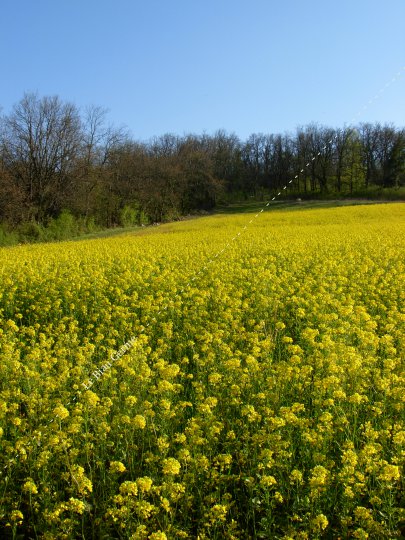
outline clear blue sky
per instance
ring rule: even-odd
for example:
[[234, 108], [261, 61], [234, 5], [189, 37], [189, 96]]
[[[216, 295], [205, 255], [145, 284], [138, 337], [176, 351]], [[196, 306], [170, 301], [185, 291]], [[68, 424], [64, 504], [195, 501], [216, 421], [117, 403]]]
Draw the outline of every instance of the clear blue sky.
[[108, 107], [110, 120], [117, 125], [126, 125], [134, 138], [143, 139], [169, 132], [178, 134], [212, 132], [221, 128], [245, 138], [252, 132], [274, 133], [293, 130], [299, 125], [316, 122], [337, 127], [345, 124], [402, 68], [402, 76], [383, 93], [358, 119], [364, 121], [391, 122], [402, 127], [405, 123], [405, 0], [306, 0], [40, 0], [2, 0], [0, 40], [1, 68], [0, 104], [5, 114], [28, 91], [36, 91], [41, 95], [56, 95], [81, 107], [92, 104]]

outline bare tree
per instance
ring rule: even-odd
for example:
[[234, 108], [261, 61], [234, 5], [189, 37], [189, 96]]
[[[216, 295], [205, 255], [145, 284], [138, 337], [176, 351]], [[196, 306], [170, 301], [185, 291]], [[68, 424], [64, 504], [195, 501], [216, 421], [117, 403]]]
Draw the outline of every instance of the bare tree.
[[22, 189], [16, 184], [15, 180], [3, 165], [0, 158], [0, 222], [6, 222], [12, 225], [15, 225], [22, 221], [29, 219], [29, 207], [26, 203], [26, 198]]
[[379, 167], [379, 184], [385, 187], [393, 187], [397, 186], [401, 173], [404, 169], [405, 161], [405, 144], [403, 131], [398, 131], [391, 125], [385, 125], [379, 128], [377, 149], [376, 154]]
[[75, 175], [75, 190], [71, 204], [75, 209], [87, 219], [90, 214], [96, 210], [101, 192], [106, 188], [111, 189], [105, 185], [110, 183], [111, 177], [108, 165], [112, 155], [128, 138], [124, 128], [115, 128], [107, 123], [107, 109], [92, 105], [85, 109], [84, 117], [82, 121], [80, 153], [76, 162]]
[[378, 136], [380, 129], [380, 124], [373, 125], [369, 123], [364, 123], [360, 125], [359, 132], [361, 143], [363, 165], [365, 170], [365, 187], [367, 188], [370, 184], [375, 182], [377, 178], [377, 171], [378, 167], [377, 160], [378, 140]]
[[72, 186], [72, 180], [71, 173], [80, 148], [80, 120], [77, 108], [73, 105], [68, 103], [62, 103], [58, 97], [45, 97], [41, 99], [35, 94], [26, 94], [20, 102], [15, 106], [11, 115], [5, 118], [2, 144], [5, 164], [16, 180], [18, 187], [26, 193], [28, 201], [32, 209], [33, 217], [39, 221], [43, 221], [48, 215], [54, 215], [60, 210], [62, 202]]
[[335, 157], [336, 180], [335, 189], [339, 194], [342, 190], [343, 180], [345, 172], [348, 167], [349, 158], [351, 154], [350, 150], [353, 142], [353, 130], [350, 128], [344, 128], [342, 129], [337, 129], [334, 138], [334, 142], [336, 158]]

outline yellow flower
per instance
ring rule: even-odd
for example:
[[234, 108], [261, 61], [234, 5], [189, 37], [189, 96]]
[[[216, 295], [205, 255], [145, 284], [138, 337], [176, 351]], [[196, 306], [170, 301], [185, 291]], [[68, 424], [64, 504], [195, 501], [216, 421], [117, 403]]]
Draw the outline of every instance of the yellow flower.
[[68, 509], [71, 511], [81, 515], [84, 511], [86, 507], [85, 503], [82, 501], [75, 498], [71, 497], [68, 502]]
[[133, 419], [132, 421], [132, 425], [137, 428], [140, 429], [144, 429], [146, 426], [146, 420], [144, 416], [140, 415], [136, 415]]
[[24, 517], [22, 512], [18, 510], [14, 510], [11, 512], [10, 519], [12, 522], [16, 522], [19, 525], [21, 525], [23, 521]]
[[349, 398], [349, 402], [350, 402], [357, 405], [362, 403], [364, 401], [365, 397], [356, 392], [351, 396]]
[[225, 505], [217, 504], [215, 504], [210, 510], [207, 516], [211, 524], [212, 524], [226, 520], [227, 508]]
[[216, 372], [213, 373], [212, 373], [208, 376], [208, 380], [210, 384], [217, 384], [221, 381], [222, 377], [222, 376], [220, 373]]
[[23, 487], [23, 491], [32, 494], [37, 494], [38, 492], [38, 490], [33, 480], [32, 479], [28, 479], [24, 484]]
[[309, 484], [311, 489], [311, 497], [315, 497], [322, 492], [325, 491], [329, 478], [329, 471], [322, 466], [318, 465], [312, 469], [312, 474], [309, 480]]
[[147, 477], [141, 477], [136, 480], [136, 483], [141, 492], [146, 492], [150, 491], [151, 487], [152, 487], [153, 481], [151, 478]]
[[130, 536], [129, 540], [146, 540], [148, 537], [147, 527], [144, 525], [138, 525], [134, 534]]
[[221, 468], [222, 469], [231, 465], [232, 461], [232, 456], [229, 454], [221, 454], [215, 457], [215, 464]]
[[[80, 537], [83, 516], [108, 537], [118, 536], [138, 540], [197, 537], [237, 539], [253, 536], [244, 514], [265, 517], [274, 509], [262, 535], [308, 540], [326, 536], [340, 538], [391, 538], [400, 527], [401, 511], [391, 505], [400, 498], [404, 456], [404, 336], [403, 290], [405, 231], [403, 204], [393, 204], [260, 212], [260, 220], [246, 215], [216, 215], [117, 236], [86, 241], [0, 248], [0, 381], [0, 431], [7, 488], [1, 504], [6, 536], [30, 537], [30, 525], [19, 509], [32, 505], [38, 539]], [[243, 509], [235, 502], [235, 485], [240, 481], [248, 496]], [[91, 194], [92, 205], [102, 196], [102, 183]], [[235, 232], [249, 222], [249, 236]], [[329, 508], [337, 487], [341, 497]], [[98, 503], [89, 505], [93, 490]]]
[[60, 405], [58, 405], [58, 406], [54, 408], [54, 415], [62, 420], [68, 417], [70, 413], [69, 412], [64, 406]]
[[132, 407], [133, 406], [138, 402], [138, 400], [136, 396], [131, 396], [133, 395], [126, 397], [126, 403], [130, 406]]
[[353, 533], [353, 537], [359, 540], [365, 540], [369, 538], [369, 534], [363, 529], [361, 528], [357, 528]]
[[275, 478], [273, 476], [269, 475], [264, 475], [266, 476], [262, 476], [260, 480], [260, 484], [266, 487], [270, 487], [277, 484], [277, 482]]
[[8, 320], [7, 323], [8, 328], [14, 331], [14, 332], [18, 332], [18, 327], [13, 320]]
[[82, 495], [86, 495], [92, 492], [93, 489], [92, 482], [85, 476], [83, 467], [77, 465], [73, 465], [71, 472], [71, 476], [74, 484], [77, 488], [78, 492]]
[[114, 461], [110, 462], [110, 471], [114, 473], [122, 473], [126, 471], [126, 467], [125, 466], [122, 462], [117, 461]]
[[159, 531], [156, 532], [149, 535], [148, 538], [150, 540], [167, 540], [167, 537], [165, 533], [159, 530]]
[[160, 499], [162, 508], [167, 512], [169, 512], [171, 511], [170, 504], [168, 499], [164, 497], [160, 497], [162, 498]]
[[157, 508], [153, 505], [147, 501], [142, 500], [136, 503], [136, 512], [141, 518], [145, 520], [151, 518], [152, 514], [156, 512]]
[[400, 480], [401, 474], [400, 476], [400, 471], [399, 467], [394, 465], [386, 464], [383, 468], [381, 472], [378, 476], [378, 477], [381, 481], [388, 482], [394, 482]]
[[344, 494], [347, 498], [352, 499], [355, 497], [355, 494], [351, 486], [346, 486], [344, 490]]
[[186, 461], [186, 462], [191, 460], [191, 455], [190, 451], [186, 448], [185, 448], [178, 450], [177, 457], [182, 461]]
[[393, 436], [393, 440], [394, 444], [399, 445], [405, 445], [405, 430], [403, 430], [398, 432]]
[[84, 394], [84, 398], [85, 400], [90, 406], [95, 407], [99, 403], [100, 399], [97, 394], [90, 390], [87, 390]]
[[362, 521], [368, 521], [373, 520], [371, 510], [361, 506], [359, 506], [354, 510], [354, 514], [357, 520]]
[[170, 445], [170, 444], [167, 437], [159, 437], [157, 440], [157, 446], [160, 452], [162, 453], [169, 449]]
[[326, 529], [328, 525], [328, 520], [324, 514], [319, 514], [311, 521], [311, 525], [314, 531], [315, 530], [322, 531]]
[[174, 439], [175, 437], [175, 441], [180, 444], [184, 444], [186, 442], [187, 438], [185, 434], [183, 433], [176, 433]]
[[121, 495], [128, 496], [128, 495], [132, 496], [136, 496], [138, 494], [138, 490], [139, 484], [137, 480], [137, 482], [129, 481], [124, 481], [120, 486], [119, 490]]
[[296, 469], [295, 469], [291, 472], [290, 477], [290, 479], [291, 483], [301, 483], [303, 478], [303, 476], [302, 472]]
[[181, 466], [179, 462], [174, 458], [168, 458], [163, 460], [163, 464], [162, 471], [163, 469], [163, 474], [168, 475], [175, 475], [179, 474]]

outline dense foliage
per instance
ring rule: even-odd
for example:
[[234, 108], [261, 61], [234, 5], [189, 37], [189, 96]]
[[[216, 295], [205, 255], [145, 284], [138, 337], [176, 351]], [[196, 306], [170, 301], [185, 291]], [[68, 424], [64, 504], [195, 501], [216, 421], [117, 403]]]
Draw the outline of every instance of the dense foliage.
[[403, 472], [405, 453], [404, 399], [405, 371], [404, 257], [405, 230], [401, 203], [328, 209], [277, 211], [255, 215], [216, 216], [144, 230], [141, 234], [92, 241], [6, 248], [0, 250], [0, 538], [27, 538], [236, 539], [399, 538], [404, 525]]
[[92, 106], [82, 113], [72, 104], [62, 102], [58, 97], [44, 97], [28, 94], [14, 108], [12, 112], [0, 119], [0, 221], [5, 227], [4, 234], [14, 228], [23, 242], [25, 237], [33, 239], [40, 234], [35, 228], [53, 224], [63, 210], [68, 211], [78, 220], [77, 229], [90, 230], [94, 225], [102, 227], [137, 224], [173, 219], [196, 210], [209, 210], [219, 202], [233, 201], [237, 198], [262, 197], [277, 190], [293, 179], [286, 193], [297, 196], [335, 193], [352, 195], [371, 188], [395, 188], [405, 185], [405, 131], [389, 125], [367, 124], [336, 129], [315, 125], [299, 128], [295, 134], [253, 134], [244, 142], [235, 135], [219, 131], [212, 135], [187, 135], [182, 137], [167, 134], [147, 142], [133, 141], [125, 131], [108, 126], [105, 110]]

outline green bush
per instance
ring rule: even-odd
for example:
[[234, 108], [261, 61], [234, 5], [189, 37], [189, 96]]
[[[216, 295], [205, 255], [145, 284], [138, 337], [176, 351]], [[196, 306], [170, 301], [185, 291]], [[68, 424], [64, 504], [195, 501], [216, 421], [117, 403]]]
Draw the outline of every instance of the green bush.
[[45, 238], [48, 240], [65, 240], [73, 237], [78, 235], [79, 231], [79, 226], [78, 222], [72, 214], [67, 210], [63, 210], [57, 218], [50, 220], [46, 228], [45, 233]]
[[68, 210], [63, 210], [57, 218], [49, 220], [45, 227], [33, 221], [26, 222], [19, 224], [12, 232], [4, 225], [0, 225], [0, 246], [4, 246], [15, 245], [19, 243], [30, 243], [52, 241], [61, 241], [66, 240], [90, 233], [97, 232], [99, 229], [95, 223], [94, 217], [87, 218], [81, 217], [77, 218], [71, 214]]
[[136, 225], [138, 222], [138, 214], [137, 210], [132, 207], [128, 205], [126, 205], [121, 209], [119, 219], [120, 217], [120, 225], [123, 227], [128, 227]]
[[139, 210], [139, 214], [138, 221], [139, 225], [148, 225], [150, 222], [149, 216], [142, 210]]
[[16, 230], [20, 242], [25, 243], [35, 242], [43, 240], [46, 238], [43, 227], [37, 223], [33, 221], [28, 221], [30, 222], [25, 222], [19, 225]]
[[3, 225], [0, 225], [0, 246], [10, 246], [18, 244], [18, 235], [17, 233], [8, 231]]
[[84, 232], [87, 233], [92, 233], [98, 231], [99, 229], [95, 222], [95, 218], [92, 216], [84, 220], [85, 228]]
[[[119, 214], [119, 224], [123, 227], [131, 227], [137, 225], [146, 225], [150, 223], [150, 219], [147, 213], [146, 213], [137, 205], [133, 206], [129, 205], [125, 205], [121, 210]], [[172, 218], [176, 220], [176, 217]]]
[[178, 210], [174, 208], [171, 208], [166, 212], [165, 217], [165, 221], [176, 221], [180, 219], [181, 218], [181, 214]]

